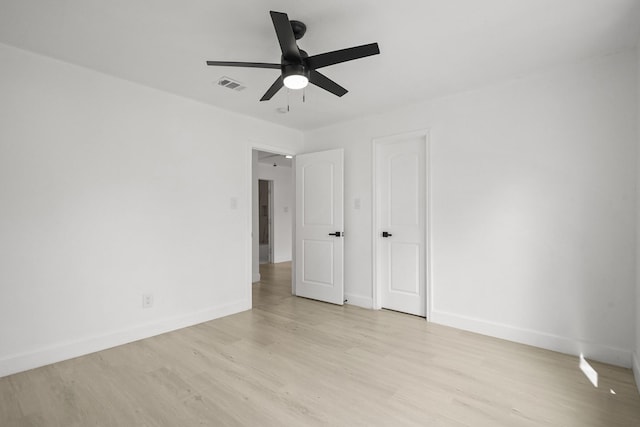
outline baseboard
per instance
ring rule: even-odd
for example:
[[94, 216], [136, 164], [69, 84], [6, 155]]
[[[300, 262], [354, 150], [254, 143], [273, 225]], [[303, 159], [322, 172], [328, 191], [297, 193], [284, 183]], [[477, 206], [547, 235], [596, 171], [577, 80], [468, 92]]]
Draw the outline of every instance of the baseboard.
[[203, 310], [185, 315], [164, 319], [156, 322], [140, 325], [130, 329], [117, 331], [98, 336], [90, 337], [51, 346], [34, 351], [11, 356], [0, 360], [0, 378], [9, 375], [99, 351], [147, 338], [230, 315], [246, 310], [251, 309], [251, 302], [241, 301], [235, 303]]
[[369, 309], [373, 308], [373, 301], [371, 297], [366, 297], [350, 294], [345, 294], [345, 303], [351, 305], [357, 306]]
[[638, 389], [639, 394], [640, 392], [640, 356], [638, 353], [634, 353], [633, 356], [633, 370], [636, 386]]
[[261, 276], [258, 272], [257, 274], [253, 274], [252, 283], [253, 283], [257, 282], [261, 280]]
[[613, 347], [574, 339], [532, 330], [525, 329], [440, 311], [434, 310], [431, 317], [431, 322], [507, 340], [576, 356], [583, 354], [585, 358], [631, 369], [632, 361], [632, 353], [628, 350]]

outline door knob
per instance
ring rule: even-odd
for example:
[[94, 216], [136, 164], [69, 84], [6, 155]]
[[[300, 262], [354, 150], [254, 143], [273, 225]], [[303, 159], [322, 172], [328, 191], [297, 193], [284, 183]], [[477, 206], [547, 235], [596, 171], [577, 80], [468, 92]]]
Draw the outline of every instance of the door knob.
[[333, 233], [329, 233], [329, 236], [332, 236], [341, 237], [342, 233], [338, 231], [338, 232]]
[[391, 237], [392, 235], [392, 234], [385, 231], [382, 232], [382, 237], [387, 238], [387, 237]]

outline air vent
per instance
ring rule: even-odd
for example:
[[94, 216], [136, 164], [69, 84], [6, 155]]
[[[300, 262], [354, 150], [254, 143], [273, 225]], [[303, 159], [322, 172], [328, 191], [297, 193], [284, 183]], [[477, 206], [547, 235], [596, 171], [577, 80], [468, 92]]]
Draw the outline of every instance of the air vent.
[[237, 91], [241, 91], [247, 88], [246, 87], [241, 83], [235, 80], [225, 76], [222, 76], [217, 82], [218, 85], [221, 86]]

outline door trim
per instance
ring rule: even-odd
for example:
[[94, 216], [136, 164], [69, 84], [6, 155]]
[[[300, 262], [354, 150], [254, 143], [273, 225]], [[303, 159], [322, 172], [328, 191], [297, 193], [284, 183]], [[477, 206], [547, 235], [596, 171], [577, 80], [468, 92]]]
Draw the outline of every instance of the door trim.
[[[244, 201], [247, 207], [244, 211], [246, 212], [246, 232], [245, 239], [246, 243], [245, 248], [246, 269], [245, 276], [245, 296], [247, 303], [246, 310], [251, 310], [253, 307], [252, 302], [253, 256], [253, 240], [252, 236], [253, 228], [253, 182], [254, 178], [253, 171], [253, 150], [265, 151], [283, 155], [290, 155], [295, 157], [297, 153], [294, 151], [285, 149], [281, 147], [270, 145], [249, 140], [247, 145], [245, 166], [246, 170], [245, 176], [248, 177], [245, 187]], [[294, 281], [295, 269], [292, 265], [292, 286], [295, 286]], [[295, 229], [293, 221], [292, 224], [292, 239], [295, 239]], [[292, 253], [292, 262], [295, 262], [295, 253]], [[291, 215], [296, 215], [294, 210]], [[291, 249], [295, 251], [295, 246]], [[292, 167], [296, 167], [294, 163]]]
[[378, 218], [377, 181], [378, 177], [377, 156], [377, 148], [381, 145], [395, 143], [406, 139], [419, 137], [424, 139], [425, 147], [425, 157], [422, 161], [425, 169], [425, 189], [426, 193], [425, 202], [425, 257], [424, 261], [425, 275], [426, 320], [430, 321], [433, 310], [432, 277], [432, 257], [431, 224], [432, 219], [431, 210], [431, 199], [430, 134], [429, 128], [420, 130], [373, 138], [371, 146], [372, 154], [372, 235], [372, 271], [373, 309], [382, 309], [381, 293], [382, 293], [381, 285], [377, 278], [378, 248], [377, 234], [378, 230]]

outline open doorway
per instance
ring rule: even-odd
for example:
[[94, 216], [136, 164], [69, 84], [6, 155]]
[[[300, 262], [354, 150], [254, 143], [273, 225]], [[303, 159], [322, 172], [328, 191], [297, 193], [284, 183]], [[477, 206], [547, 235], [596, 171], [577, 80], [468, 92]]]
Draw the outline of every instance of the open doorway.
[[279, 284], [283, 281], [282, 272], [289, 272], [286, 278], [288, 290], [291, 290], [290, 267], [293, 256], [293, 217], [295, 197], [295, 191], [291, 156], [274, 152], [252, 149], [252, 217], [252, 273], [253, 290], [264, 287], [273, 282], [274, 274], [278, 277]]

